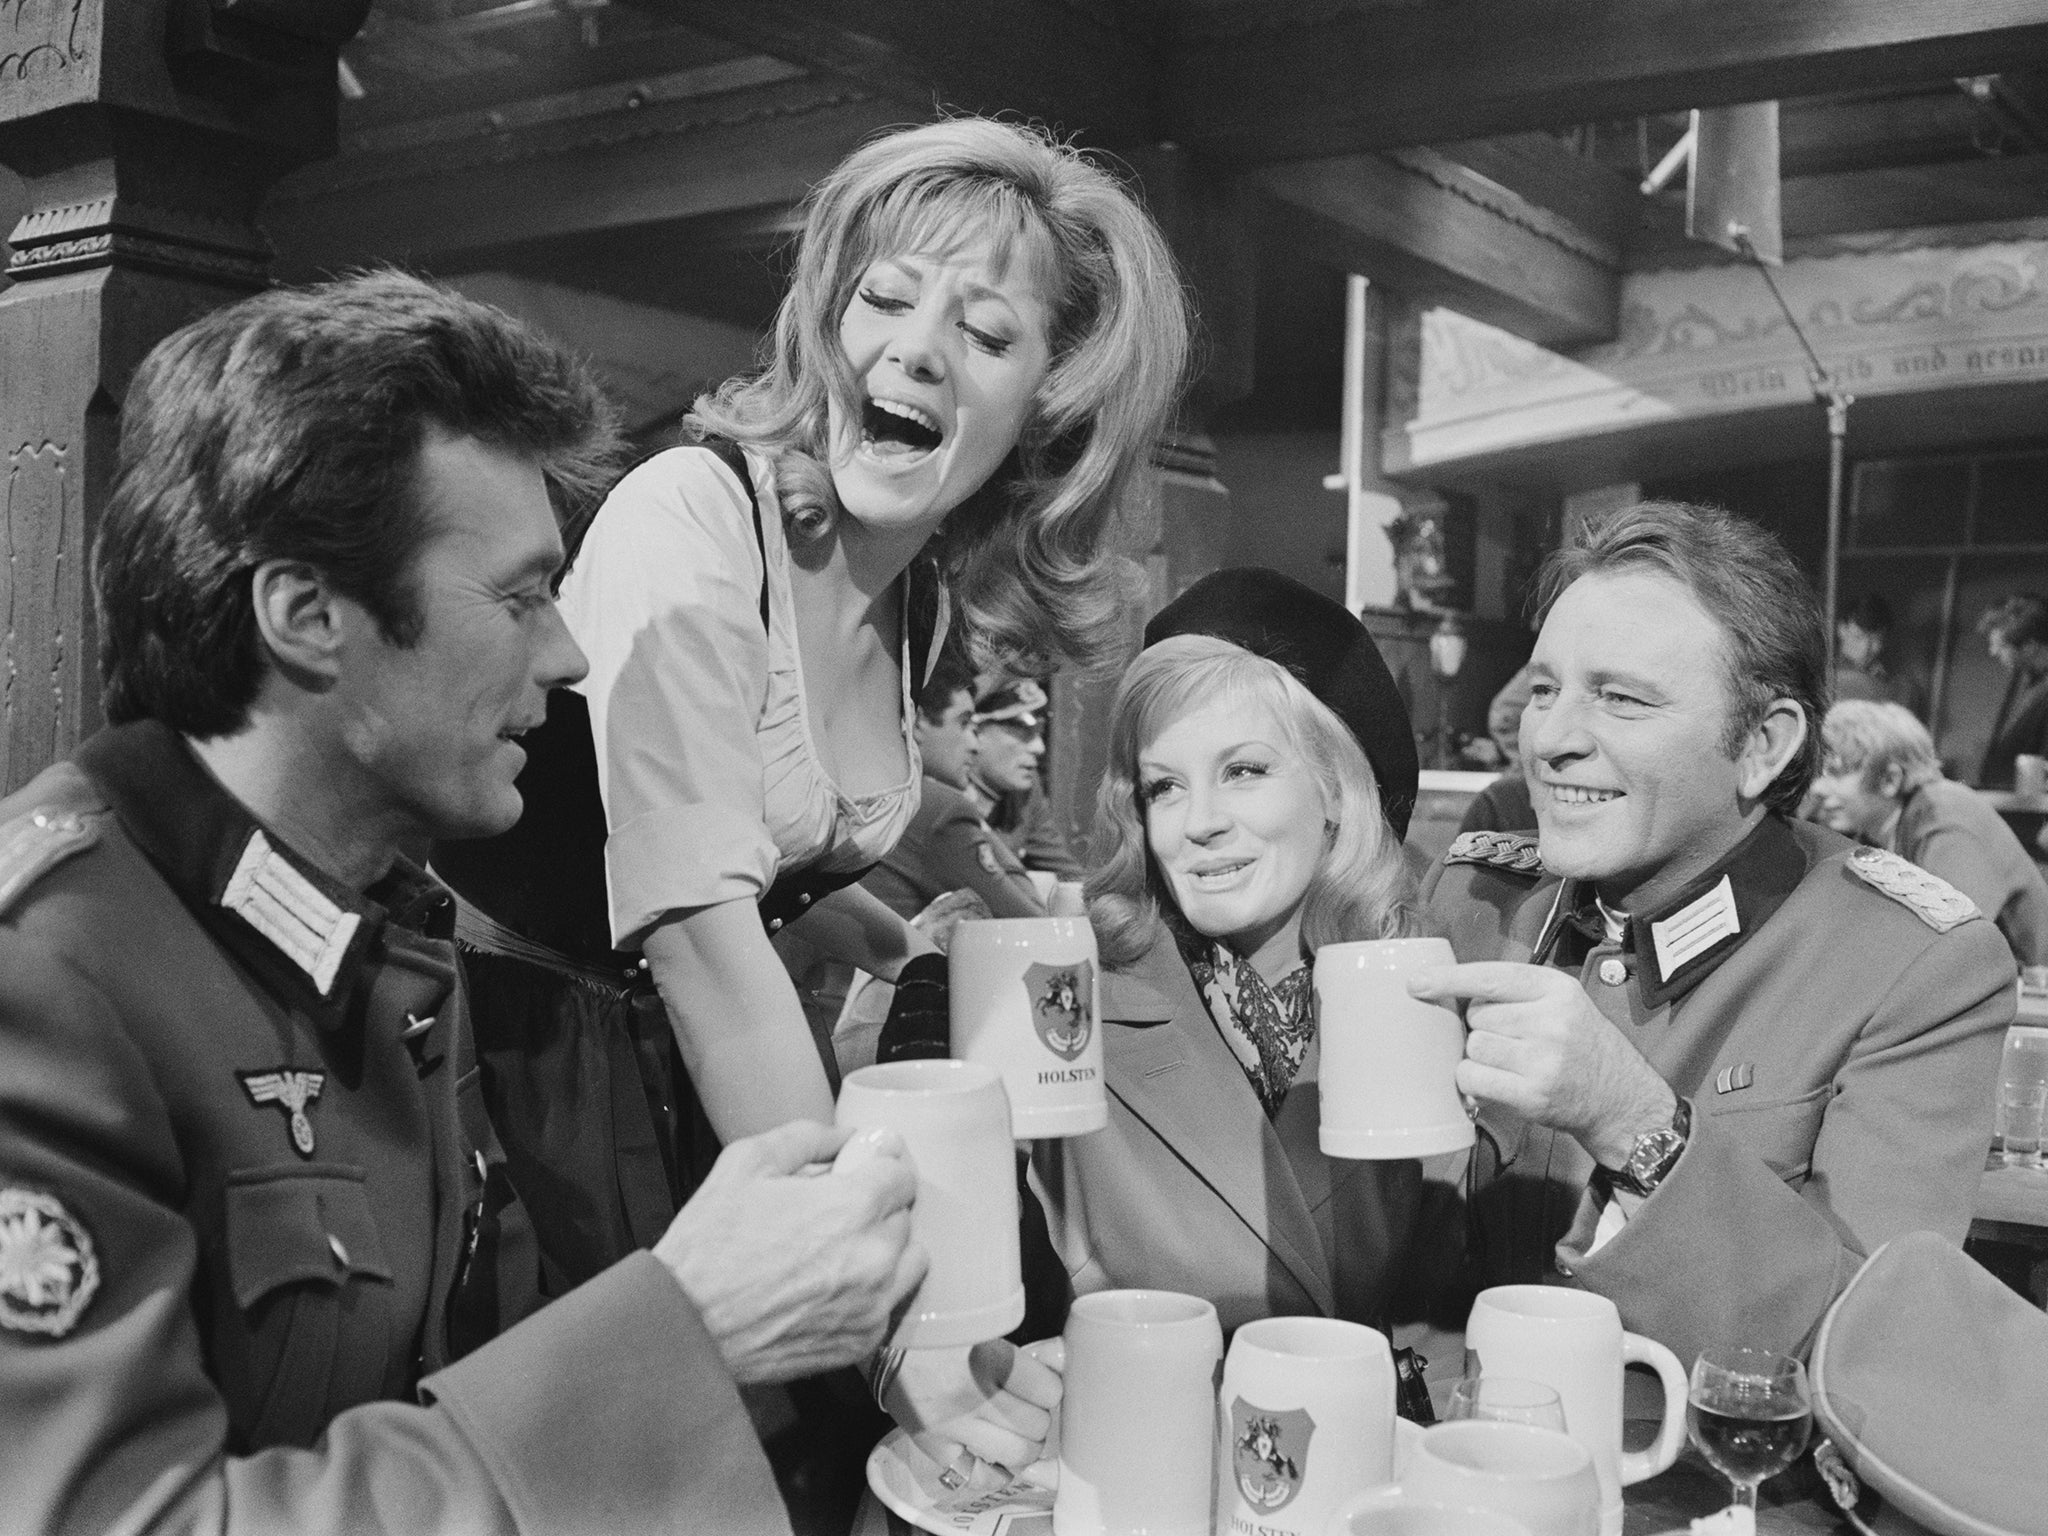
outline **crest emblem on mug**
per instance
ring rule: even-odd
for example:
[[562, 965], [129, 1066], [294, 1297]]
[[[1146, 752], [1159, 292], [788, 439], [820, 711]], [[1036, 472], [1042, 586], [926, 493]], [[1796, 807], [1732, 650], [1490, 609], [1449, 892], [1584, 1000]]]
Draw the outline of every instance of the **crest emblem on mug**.
[[1087, 1045], [1093, 1031], [1094, 975], [1091, 960], [1056, 965], [1033, 961], [1022, 976], [1030, 1002], [1033, 1027], [1047, 1048], [1066, 1061], [1075, 1060]]
[[1310, 1445], [1316, 1425], [1306, 1409], [1268, 1410], [1235, 1398], [1231, 1403], [1233, 1468], [1238, 1490], [1249, 1505], [1259, 1513], [1273, 1513], [1284, 1508], [1296, 1497], [1304, 1478]]

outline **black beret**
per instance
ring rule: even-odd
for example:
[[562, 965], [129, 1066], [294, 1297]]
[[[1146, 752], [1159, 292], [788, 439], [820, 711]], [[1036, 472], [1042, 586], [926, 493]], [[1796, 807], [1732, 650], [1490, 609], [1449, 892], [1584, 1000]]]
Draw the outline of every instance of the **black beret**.
[[1383, 811], [1396, 839], [1404, 837], [1416, 800], [1420, 767], [1408, 712], [1379, 648], [1361, 622], [1340, 603], [1270, 568], [1248, 567], [1218, 571], [1200, 579], [1158, 613], [1144, 629], [1146, 646], [1176, 635], [1199, 634], [1221, 638], [1285, 667], [1352, 730], [1377, 778]]

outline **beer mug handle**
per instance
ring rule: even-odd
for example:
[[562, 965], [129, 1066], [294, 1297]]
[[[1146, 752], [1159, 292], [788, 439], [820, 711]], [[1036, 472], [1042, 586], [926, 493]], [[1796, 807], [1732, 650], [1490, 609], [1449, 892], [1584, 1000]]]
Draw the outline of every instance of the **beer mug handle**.
[[1685, 1442], [1688, 1375], [1673, 1352], [1661, 1343], [1632, 1332], [1624, 1332], [1622, 1355], [1624, 1363], [1652, 1366], [1660, 1378], [1664, 1393], [1664, 1412], [1657, 1437], [1652, 1445], [1641, 1451], [1625, 1452], [1621, 1458], [1620, 1481], [1626, 1487], [1670, 1468]]

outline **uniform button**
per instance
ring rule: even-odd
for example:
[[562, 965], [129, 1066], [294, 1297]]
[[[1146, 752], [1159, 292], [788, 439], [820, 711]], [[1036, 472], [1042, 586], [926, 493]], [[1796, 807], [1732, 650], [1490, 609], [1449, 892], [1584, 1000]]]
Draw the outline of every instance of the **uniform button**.
[[784, 926], [783, 920], [779, 918], [769, 920], [768, 927], [768, 931], [772, 933], [777, 932]]
[[813, 898], [811, 894], [807, 892], [803, 892], [798, 894], [798, 901], [800, 906], [807, 906], [811, 904]]
[[1619, 986], [1627, 980], [1627, 969], [1623, 961], [1617, 957], [1609, 957], [1601, 961], [1598, 968], [1599, 979], [1605, 984], [1611, 986]]
[[345, 1269], [351, 1267], [351, 1261], [347, 1248], [338, 1236], [329, 1233], [328, 1238], [328, 1244], [337, 1263]]

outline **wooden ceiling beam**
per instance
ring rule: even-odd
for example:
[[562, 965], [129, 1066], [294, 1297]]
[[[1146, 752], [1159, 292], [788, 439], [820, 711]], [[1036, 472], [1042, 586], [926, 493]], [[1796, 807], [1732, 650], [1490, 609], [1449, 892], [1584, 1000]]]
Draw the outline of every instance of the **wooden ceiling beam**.
[[1587, 233], [1610, 242], [1621, 242], [1640, 220], [1643, 201], [1634, 180], [1615, 167], [1576, 152], [1553, 133], [1531, 132], [1435, 145], [1436, 151], [1538, 206], [1554, 212]]
[[937, 107], [1021, 115], [1098, 143], [1145, 143], [1157, 139], [1156, 69], [1148, 41], [1059, 0], [945, 0], [683, 0], [627, 0], [641, 10], [842, 79], [899, 103], [913, 121], [928, 119]]
[[894, 105], [857, 96], [834, 82], [800, 80], [763, 89], [505, 134], [485, 141], [340, 159], [309, 168], [269, 201], [262, 220], [292, 276], [370, 259], [442, 264], [457, 253], [569, 235], [786, 207], [863, 139], [899, 117]]
[[1807, 239], [1878, 231], [2005, 222], [2048, 217], [2048, 154], [1984, 157], [1952, 163], [1872, 168], [1825, 176], [1786, 177], [1781, 189], [1783, 231], [1787, 238]]
[[1263, 4], [1183, 16], [1164, 56], [1162, 109], [1170, 138], [1239, 165], [1450, 140], [1752, 100], [1781, 99], [1850, 88], [2014, 69], [2048, 60], [2048, 6], [2037, 0], [1586, 0], [1441, 0], [1301, 14], [1295, 5]]
[[1566, 346], [1612, 339], [1618, 322], [1619, 256], [1612, 246], [1439, 154], [1414, 150], [1394, 156], [1363, 155], [1286, 163], [1252, 170], [1246, 177], [1272, 199], [1271, 214], [1291, 244], [1316, 259], [1383, 283], [1418, 303], [1445, 305], [1545, 345]]

